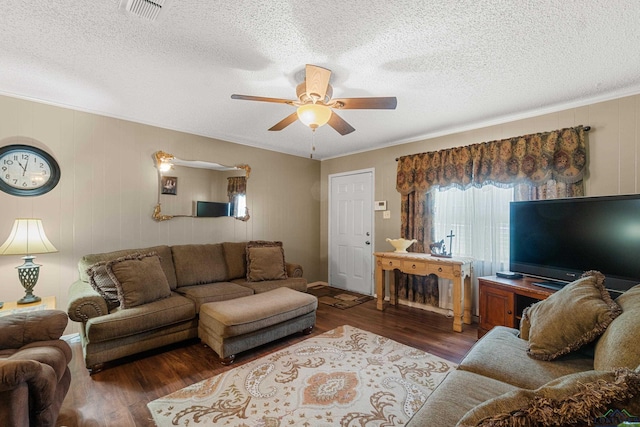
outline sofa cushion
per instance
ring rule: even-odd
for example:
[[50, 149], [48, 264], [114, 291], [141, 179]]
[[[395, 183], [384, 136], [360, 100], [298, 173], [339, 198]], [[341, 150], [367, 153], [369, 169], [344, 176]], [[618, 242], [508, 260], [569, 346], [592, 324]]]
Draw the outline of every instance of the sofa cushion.
[[250, 289], [256, 294], [266, 292], [283, 287], [285, 287], [302, 292], [307, 292], [307, 280], [300, 277], [296, 277], [294, 278], [290, 277], [283, 280], [267, 280], [256, 282], [250, 282], [245, 279], [234, 279], [232, 282]]
[[604, 275], [596, 271], [584, 272], [581, 278], [567, 285], [557, 292], [525, 309], [522, 316], [521, 327], [522, 338], [529, 341], [528, 355], [534, 358], [542, 360], [553, 360], [563, 355], [571, 352], [594, 340], [603, 333], [609, 324], [621, 313], [621, 309], [611, 298], [604, 286]]
[[218, 243], [216, 244], [199, 244], [177, 245], [171, 247], [174, 261], [177, 281], [177, 287], [211, 283], [224, 281], [228, 281], [228, 274], [224, 257], [222, 244]]
[[528, 342], [518, 337], [518, 330], [497, 325], [475, 344], [459, 365], [459, 369], [469, 371], [523, 388], [534, 389], [552, 380], [565, 375], [593, 369], [593, 357], [580, 351], [574, 352], [563, 357], [561, 362], [537, 360], [526, 356]]
[[604, 333], [598, 340], [595, 347], [594, 362], [594, 369], [603, 370], [609, 370], [621, 367], [634, 368], [640, 365], [640, 342], [637, 338], [640, 327], [640, 284], [632, 288], [617, 298], [616, 301], [622, 310], [622, 314], [612, 322]]
[[91, 344], [114, 340], [120, 340], [126, 337], [142, 334], [194, 319], [196, 315], [194, 303], [190, 299], [173, 292], [170, 297], [155, 301], [144, 305], [126, 309], [119, 308], [109, 314], [89, 319], [86, 324], [85, 329], [86, 340]]
[[178, 288], [176, 292], [189, 298], [195, 303], [196, 312], [199, 313], [201, 305], [210, 302], [223, 301], [251, 295], [254, 294], [253, 290], [249, 288], [233, 283], [227, 282], [216, 282], [218, 283], [190, 286], [185, 286]]
[[159, 257], [155, 252], [147, 254], [133, 254], [111, 261], [106, 264], [106, 269], [117, 289], [121, 308], [125, 309], [141, 305], [171, 296], [171, 289], [161, 266]]
[[117, 288], [107, 271], [106, 267], [107, 261], [101, 261], [89, 267], [86, 271], [89, 278], [89, 282], [92, 288], [98, 292], [106, 302], [107, 306], [110, 311], [120, 305], [120, 302], [118, 296]]
[[408, 423], [406, 427], [443, 426], [453, 426], [471, 409], [484, 402], [516, 389], [514, 386], [470, 372], [457, 370], [449, 372], [445, 378], [428, 397], [426, 401]]
[[228, 274], [228, 280], [246, 277], [246, 250], [247, 242], [223, 242], [224, 257], [226, 262]]
[[284, 254], [282, 247], [247, 247], [247, 281], [254, 282], [265, 280], [279, 280], [286, 279], [287, 275], [285, 267]]
[[239, 336], [263, 329], [313, 312], [317, 309], [318, 300], [315, 296], [285, 288], [281, 288], [265, 293], [259, 296], [253, 295], [228, 301], [214, 302], [202, 305], [200, 315], [200, 322], [206, 322], [207, 326], [217, 336], [223, 338]]
[[457, 425], [461, 427], [482, 426], [488, 427], [537, 425], [552, 426], [579, 425], [591, 425], [596, 419], [611, 409], [624, 409], [633, 414], [640, 413], [640, 373], [627, 369], [623, 369], [616, 371], [587, 371], [561, 377], [535, 390], [518, 389], [488, 401], [470, 410]]
[[5, 360], [13, 361], [26, 360], [32, 360], [50, 366], [55, 373], [58, 381], [62, 378], [72, 357], [72, 352], [69, 346], [65, 341], [58, 339], [56, 340], [42, 341], [25, 346], [19, 349]]
[[87, 271], [87, 269], [97, 263], [111, 261], [129, 255], [137, 253], [147, 253], [156, 252], [160, 257], [162, 268], [172, 290], [176, 289], [176, 276], [172, 256], [171, 247], [164, 245], [146, 248], [136, 249], [128, 249], [115, 251], [106, 253], [90, 254], [83, 256], [78, 263], [78, 267], [81, 280], [88, 283], [90, 280]]
[[28, 344], [41, 341], [55, 340], [61, 337], [68, 323], [68, 318], [66, 313], [61, 310], [42, 310], [40, 311], [15, 313], [10, 315], [0, 316], [0, 349], [18, 349]]

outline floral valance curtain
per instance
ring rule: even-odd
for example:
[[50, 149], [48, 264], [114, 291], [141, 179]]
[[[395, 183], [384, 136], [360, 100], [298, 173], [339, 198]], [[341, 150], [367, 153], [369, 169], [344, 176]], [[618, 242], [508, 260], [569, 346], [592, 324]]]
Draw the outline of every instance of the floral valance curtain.
[[230, 202], [234, 202], [236, 195], [246, 195], [247, 180], [245, 176], [238, 176], [234, 177], [227, 177], [228, 181], [227, 192]]
[[433, 152], [404, 156], [399, 159], [397, 173], [397, 189], [403, 196], [413, 192], [427, 192], [433, 188], [458, 187], [463, 189], [472, 186], [480, 187], [489, 184], [500, 186], [513, 186], [520, 183], [524, 183], [534, 186], [543, 186], [550, 180], [568, 184], [581, 184], [586, 166], [586, 153], [585, 130], [582, 126], [527, 135]]

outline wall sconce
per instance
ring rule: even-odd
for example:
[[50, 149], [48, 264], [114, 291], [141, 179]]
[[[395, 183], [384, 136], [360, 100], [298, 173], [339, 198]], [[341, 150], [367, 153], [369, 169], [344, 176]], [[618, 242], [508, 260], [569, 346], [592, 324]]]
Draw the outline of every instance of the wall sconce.
[[330, 108], [324, 105], [312, 103], [308, 103], [297, 108], [297, 115], [300, 121], [314, 131], [319, 127], [325, 125], [329, 120], [331, 118], [332, 112]]
[[167, 172], [172, 169], [174, 165], [171, 161], [175, 158], [173, 155], [166, 153], [162, 151], [155, 152], [156, 165], [158, 169], [161, 173]]
[[23, 255], [24, 264], [17, 267], [19, 279], [26, 292], [25, 296], [16, 303], [23, 304], [38, 302], [42, 299], [32, 293], [39, 277], [39, 271], [40, 265], [33, 263], [34, 256], [31, 254], [53, 253], [58, 251], [48, 239], [44, 231], [41, 219], [23, 218], [19, 218], [15, 220], [13, 227], [9, 236], [0, 248], [0, 255]]

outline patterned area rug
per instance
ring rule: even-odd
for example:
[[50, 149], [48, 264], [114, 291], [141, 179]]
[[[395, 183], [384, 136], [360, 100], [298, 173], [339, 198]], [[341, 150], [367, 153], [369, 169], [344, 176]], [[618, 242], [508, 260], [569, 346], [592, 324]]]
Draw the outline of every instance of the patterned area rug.
[[373, 296], [358, 294], [329, 286], [326, 282], [314, 282], [308, 286], [307, 292], [317, 297], [319, 302], [325, 304], [341, 309], [346, 309], [363, 303], [372, 300]]
[[148, 406], [158, 426], [253, 426], [267, 427], [290, 426], [380, 426], [404, 425], [422, 405], [428, 396], [455, 365], [448, 361], [380, 336], [349, 326], [342, 326], [333, 330], [305, 340], [282, 350], [240, 366], [151, 402]]

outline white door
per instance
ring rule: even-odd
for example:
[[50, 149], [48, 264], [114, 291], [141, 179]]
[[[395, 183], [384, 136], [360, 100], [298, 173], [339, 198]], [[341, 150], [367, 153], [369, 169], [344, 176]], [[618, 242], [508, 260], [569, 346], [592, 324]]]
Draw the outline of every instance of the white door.
[[373, 170], [368, 170], [329, 176], [330, 185], [329, 214], [329, 273], [330, 285], [336, 287], [368, 295], [373, 295], [373, 280], [372, 259], [373, 237], [372, 229], [373, 207]]

